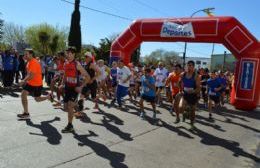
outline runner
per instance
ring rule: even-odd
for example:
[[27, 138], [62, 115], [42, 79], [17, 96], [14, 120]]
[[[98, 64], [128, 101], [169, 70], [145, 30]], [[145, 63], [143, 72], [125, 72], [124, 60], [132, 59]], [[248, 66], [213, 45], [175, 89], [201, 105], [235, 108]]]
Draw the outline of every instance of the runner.
[[181, 76], [181, 87], [183, 90], [183, 96], [180, 101], [180, 112], [183, 113], [187, 106], [188, 107], [189, 107], [191, 111], [190, 117], [191, 123], [191, 129], [193, 129], [194, 128], [195, 114], [196, 105], [198, 100], [198, 95], [200, 92], [200, 76], [197, 75], [195, 71], [195, 65], [194, 61], [188, 61], [188, 65], [187, 72], [182, 73]]
[[210, 77], [208, 73], [209, 72], [207, 68], [200, 70], [202, 71], [201, 74], [201, 91], [202, 97], [204, 101], [204, 108], [207, 108], [208, 101], [207, 88], [207, 82]]
[[212, 104], [213, 101], [216, 108], [219, 105], [220, 101], [220, 95], [221, 97], [220, 91], [222, 90], [221, 81], [216, 77], [216, 73], [218, 72], [214, 71], [213, 71], [210, 76], [210, 79], [207, 80], [208, 92], [209, 97], [208, 104], [209, 115], [209, 119], [212, 119], [212, 106], [213, 102]]
[[63, 78], [64, 72], [65, 55], [65, 53], [64, 52], [60, 52], [59, 51], [58, 56], [55, 60], [54, 58], [54, 67], [55, 73], [54, 77], [51, 82], [51, 88], [50, 86], [52, 96], [54, 91], [56, 91], [57, 96], [57, 100], [58, 100], [56, 104], [53, 105], [56, 106], [61, 106], [61, 100], [60, 98], [62, 94], [63, 96], [63, 89], [59, 89], [59, 87]]
[[112, 87], [110, 91], [110, 92], [111, 97], [110, 95], [111, 99], [113, 94], [114, 98], [115, 98], [115, 93], [117, 85], [117, 62], [114, 61], [112, 64], [112, 67], [110, 72], [111, 82], [111, 87]]
[[172, 92], [172, 100], [173, 98], [172, 105], [174, 110], [176, 114], [176, 119], [175, 123], [179, 123], [180, 122], [179, 111], [179, 102], [181, 97], [179, 93], [180, 89], [179, 90], [179, 85], [178, 85], [180, 81], [181, 78], [180, 77], [181, 71], [182, 73], [182, 68], [180, 64], [176, 64], [175, 67], [174, 73], [173, 71], [169, 76], [166, 81], [166, 86], [170, 86], [168, 85], [170, 84]]
[[136, 81], [135, 86], [135, 95], [136, 93], [135, 97], [136, 97], [140, 96], [140, 92], [141, 82], [141, 78], [143, 75], [143, 68], [141, 64], [139, 64], [137, 68], [137, 70], [135, 74], [135, 83]]
[[[69, 47], [67, 50], [67, 61], [64, 65], [64, 72], [65, 70], [64, 77], [62, 83], [61, 88], [65, 88], [64, 91], [65, 91], [64, 100], [64, 108], [68, 113], [68, 124], [62, 131], [62, 133], [69, 133], [74, 132], [74, 129], [72, 124], [74, 112], [74, 108], [76, 105], [76, 103], [78, 95], [82, 90], [82, 89], [89, 80], [90, 79], [89, 75], [81, 65], [80, 63], [75, 60], [75, 54], [76, 50], [75, 47]], [[84, 81], [80, 87], [79, 85], [79, 73], [84, 77]]]
[[129, 64], [128, 66], [130, 69], [131, 73], [130, 84], [129, 93], [130, 101], [132, 101], [134, 96], [134, 99], [136, 99], [135, 86], [135, 70], [132, 64], [133, 63]]
[[218, 77], [221, 83], [222, 87], [222, 89], [220, 91], [221, 95], [220, 96], [220, 101], [222, 106], [224, 106], [224, 102], [225, 104], [224, 100], [227, 84], [227, 80], [225, 76], [223, 71], [219, 70], [219, 75], [218, 76], [220, 77]]
[[127, 66], [125, 66], [123, 60], [119, 60], [118, 62], [117, 77], [118, 84], [116, 92], [116, 99], [113, 99], [111, 102], [112, 106], [116, 100], [119, 106], [119, 108], [122, 108], [122, 98], [128, 95], [128, 91], [130, 83], [130, 81], [129, 81], [131, 77], [131, 72]]
[[144, 106], [143, 104], [144, 100], [151, 103], [153, 110], [153, 119], [156, 119], [156, 108], [155, 101], [156, 91], [155, 84], [155, 80], [151, 75], [151, 70], [150, 68], [146, 68], [145, 70], [145, 74], [142, 76], [141, 81], [141, 98], [139, 104], [140, 102], [140, 109], [141, 111], [140, 116], [143, 120], [145, 117]]
[[94, 100], [95, 104], [95, 107], [93, 108], [98, 108], [97, 91], [98, 86], [97, 85], [97, 80], [95, 80], [99, 77], [100, 73], [99, 69], [93, 61], [93, 56], [91, 52], [86, 52], [85, 57], [86, 55], [86, 64], [85, 69], [89, 75], [90, 76], [90, 80], [89, 81], [83, 88], [80, 96], [80, 100], [78, 102], [79, 109], [79, 113], [78, 114], [80, 118], [82, 116], [82, 112], [84, 109], [84, 98], [85, 98], [87, 93], [90, 91], [92, 100]]
[[25, 49], [24, 59], [27, 60], [26, 71], [27, 69], [27, 74], [25, 78], [18, 84], [21, 86], [23, 86], [23, 89], [21, 93], [21, 97], [23, 109], [24, 110], [22, 114], [18, 114], [17, 117], [24, 119], [28, 119], [30, 116], [28, 109], [28, 100], [27, 98], [30, 93], [38, 103], [39, 102], [44, 101], [48, 99], [51, 100], [52, 98], [50, 94], [47, 96], [41, 96], [42, 92], [43, 85], [42, 78], [41, 66], [39, 62], [34, 58], [34, 53], [32, 49]]
[[156, 81], [155, 85], [156, 87], [157, 104], [159, 105], [163, 104], [162, 103], [161, 93], [165, 86], [165, 82], [167, 78], [167, 74], [168, 72], [166, 68], [164, 68], [164, 66], [162, 62], [159, 62], [158, 67], [155, 71], [154, 74]]
[[[106, 84], [107, 75], [106, 70], [106, 65], [104, 64], [104, 60], [101, 59], [97, 61], [97, 68], [99, 69], [100, 73], [100, 74], [97, 79], [98, 86], [98, 90], [97, 88], [98, 92], [97, 99], [102, 98], [103, 98], [104, 101], [106, 101], [106, 95], [107, 91]], [[98, 108], [97, 106], [96, 108]]]

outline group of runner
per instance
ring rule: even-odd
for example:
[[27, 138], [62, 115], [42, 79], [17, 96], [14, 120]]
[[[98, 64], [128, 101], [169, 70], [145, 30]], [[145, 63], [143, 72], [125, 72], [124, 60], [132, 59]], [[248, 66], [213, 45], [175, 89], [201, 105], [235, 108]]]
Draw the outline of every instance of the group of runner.
[[212, 71], [210, 74], [207, 69], [202, 69], [196, 71], [194, 61], [188, 61], [186, 70], [184, 71], [180, 64], [175, 64], [172, 68], [172, 72], [168, 71], [160, 61], [157, 68], [153, 66], [135, 66], [132, 64], [125, 65], [123, 59], [112, 63], [112, 67], [105, 65], [103, 59], [96, 62], [91, 52], [86, 52], [84, 64], [77, 61], [75, 57], [76, 51], [75, 47], [68, 47], [66, 52], [61, 52], [54, 58], [55, 66], [55, 74], [51, 81], [50, 88], [51, 92], [46, 96], [41, 95], [43, 84], [41, 66], [40, 61], [35, 58], [33, 50], [29, 49], [25, 50], [24, 58], [27, 62], [26, 68], [27, 76], [19, 83], [23, 88], [21, 96], [23, 108], [23, 112], [17, 115], [19, 118], [26, 119], [30, 117], [27, 97], [30, 93], [38, 103], [45, 100], [54, 101], [55, 92], [57, 96], [54, 106], [59, 106], [63, 105], [64, 110], [68, 113], [68, 123], [62, 131], [64, 133], [69, 133], [74, 131], [72, 123], [74, 116], [79, 117], [84, 117], [84, 104], [85, 98], [91, 95], [91, 99], [95, 104], [94, 108], [98, 109], [100, 98], [104, 101], [108, 98], [112, 99], [110, 104], [113, 105], [117, 102], [118, 108], [122, 108], [123, 104], [123, 98], [128, 95], [131, 100], [136, 99], [140, 96], [139, 102], [140, 108], [140, 117], [144, 120], [146, 115], [144, 109], [144, 101], [150, 102], [153, 110], [153, 119], [156, 119], [156, 104], [163, 107], [163, 93], [166, 93], [168, 99], [172, 104], [172, 109], [176, 114], [176, 123], [180, 123], [180, 113], [185, 114], [188, 108], [191, 127], [194, 129], [195, 113], [198, 102], [201, 96], [204, 101], [204, 105], [209, 111], [209, 118], [212, 119], [212, 112], [213, 102], [216, 107], [224, 104], [224, 95], [229, 93], [232, 78], [227, 73]]

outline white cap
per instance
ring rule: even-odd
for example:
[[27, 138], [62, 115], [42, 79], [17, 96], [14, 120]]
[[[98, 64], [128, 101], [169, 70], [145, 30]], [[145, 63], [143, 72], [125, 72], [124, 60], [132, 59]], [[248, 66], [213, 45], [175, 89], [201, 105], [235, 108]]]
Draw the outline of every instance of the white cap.
[[85, 53], [86, 58], [87, 57], [93, 58], [92, 53], [88, 51]]

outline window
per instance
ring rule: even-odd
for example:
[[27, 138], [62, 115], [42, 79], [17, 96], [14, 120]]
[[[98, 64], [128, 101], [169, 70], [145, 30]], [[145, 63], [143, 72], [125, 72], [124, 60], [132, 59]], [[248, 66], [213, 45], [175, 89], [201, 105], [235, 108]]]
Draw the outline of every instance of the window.
[[197, 66], [198, 65], [201, 65], [201, 61], [196, 61]]
[[203, 62], [203, 65], [207, 65], [207, 62]]

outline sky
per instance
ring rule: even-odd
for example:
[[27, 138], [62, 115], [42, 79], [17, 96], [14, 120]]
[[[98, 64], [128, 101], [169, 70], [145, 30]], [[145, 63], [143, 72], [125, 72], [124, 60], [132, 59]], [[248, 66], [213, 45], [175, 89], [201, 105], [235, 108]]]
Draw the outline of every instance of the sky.
[[[251, 0], [247, 1], [243, 0], [81, 0], [81, 5], [127, 18], [131, 20], [129, 20], [111, 16], [89, 10], [85, 8], [80, 8], [81, 16], [81, 22], [82, 40], [84, 44], [92, 44], [98, 46], [100, 39], [122, 32], [131, 24], [133, 20], [142, 18], [189, 17], [194, 12], [198, 10], [210, 7], [215, 7], [214, 14], [216, 16], [235, 16], [258, 40], [260, 37], [260, 25], [259, 14], [260, 0]], [[0, 0], [0, 18], [5, 20], [5, 22], [12, 22], [19, 25], [28, 26], [43, 23], [47, 23], [57, 26], [66, 27], [70, 27], [71, 13], [73, 12], [74, 6], [61, 0]], [[174, 51], [182, 54], [184, 50], [184, 43], [182, 42], [169, 43], [149, 42], [144, 42], [141, 47], [141, 55], [144, 56], [149, 54], [156, 49], [163, 49], [167, 51]], [[210, 57], [212, 50], [212, 44], [192, 43], [188, 43], [187, 48], [187, 57]], [[215, 47], [214, 54], [221, 54], [225, 51], [230, 52], [223, 46], [218, 43]], [[206, 16], [204, 12], [199, 12], [193, 17], [200, 16]], [[68, 0], [66, 1], [74, 2], [74, 0]]]

